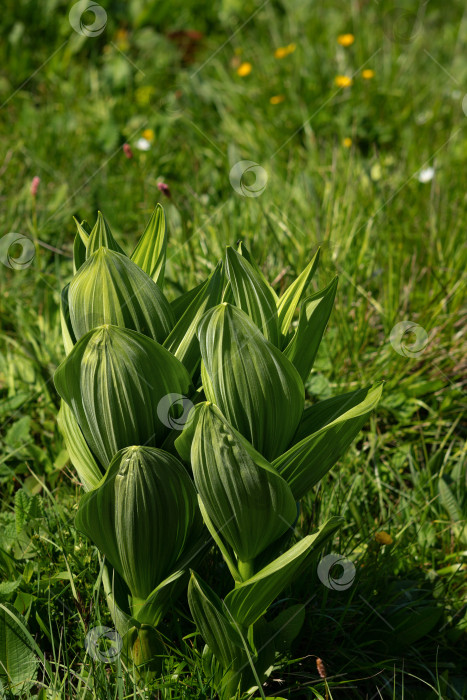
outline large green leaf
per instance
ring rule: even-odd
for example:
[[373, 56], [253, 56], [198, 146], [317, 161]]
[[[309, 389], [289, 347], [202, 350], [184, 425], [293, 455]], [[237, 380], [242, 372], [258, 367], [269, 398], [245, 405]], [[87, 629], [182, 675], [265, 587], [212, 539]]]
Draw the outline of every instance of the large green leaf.
[[289, 584], [296, 575], [311, 553], [317, 552], [342, 524], [343, 519], [339, 517], [333, 517], [322, 526], [312, 535], [306, 536], [287, 551], [246, 581], [237, 585], [225, 598], [225, 603], [235, 619], [239, 624], [247, 626], [251, 625], [263, 615], [274, 600]]
[[197, 419], [191, 452], [191, 459], [195, 485], [209, 517], [221, 537], [232, 547], [240, 562], [250, 562], [272, 542], [292, 526], [296, 516], [296, 503], [286, 482], [263, 460], [259, 464], [254, 461], [216, 407], [206, 402], [197, 414]]
[[236, 305], [244, 311], [258, 327], [266, 338], [275, 346], [279, 346], [279, 336], [278, 313], [275, 300], [268, 285], [266, 285], [245, 257], [236, 252], [233, 248], [228, 247], [226, 254], [226, 270], [231, 286]]
[[297, 369], [303, 381], [306, 380], [311, 370], [323, 335], [334, 303], [338, 278], [336, 277], [326, 288], [312, 295], [305, 299], [300, 310], [298, 326], [284, 353]]
[[174, 318], [179, 319], [182, 317], [192, 302], [206, 283], [207, 282], [202, 282], [193, 288], [183, 293], [171, 301], [170, 304], [174, 317]]
[[102, 246], [90, 257], [71, 281], [68, 295], [71, 323], [77, 339], [94, 328], [107, 323], [135, 330], [154, 339], [161, 343], [166, 339], [174, 323], [174, 318], [169, 304], [162, 292], [152, 279], [127, 257]]
[[35, 643], [25, 627], [24, 622], [16, 609], [8, 604], [0, 604], [0, 689], [3, 683], [14, 693], [24, 697], [29, 696], [28, 690], [34, 682], [37, 674], [38, 659], [35, 653]]
[[[75, 274], [81, 266], [85, 262], [86, 258], [86, 245], [79, 231], [75, 234], [73, 249], [73, 273]], [[86, 234], [88, 241], [91, 230], [89, 226], [86, 221], [82, 221], [80, 225], [81, 230]]]
[[134, 597], [143, 600], [176, 568], [176, 564], [191, 541], [199, 536], [201, 523], [194, 486], [185, 469], [176, 458], [161, 450], [149, 447], [134, 446], [117, 452], [105, 476], [97, 488], [82, 497], [76, 519], [76, 527], [89, 537], [124, 579]]
[[105, 247], [109, 249], [122, 254], [125, 255], [123, 250], [116, 241], [113, 236], [107, 222], [99, 210], [96, 223], [90, 233], [86, 246], [86, 258], [88, 258], [101, 247]]
[[295, 311], [301, 300], [313, 276], [318, 264], [319, 258], [319, 248], [318, 250], [308, 265], [296, 279], [287, 289], [278, 301], [277, 307], [280, 330], [282, 336], [286, 336], [293, 318]]
[[60, 410], [57, 416], [57, 421], [60, 431], [64, 437], [65, 443], [70, 459], [80, 478], [83, 483], [85, 490], [89, 491], [97, 486], [103, 475], [92, 454], [86, 442], [82, 432], [69, 406], [62, 399]]
[[158, 203], [154, 210], [143, 234], [131, 256], [131, 260], [135, 263], [162, 288], [164, 281], [167, 241], [166, 225], [165, 214], [162, 206]]
[[73, 217], [77, 228], [77, 233], [86, 249], [89, 241], [89, 236], [91, 232], [91, 229], [88, 224], [84, 221], [80, 223], [76, 217]]
[[214, 591], [196, 574], [192, 572], [188, 588], [188, 601], [193, 618], [204, 640], [224, 669], [236, 670], [241, 668], [247, 660], [241, 636], [233, 623], [229, 620], [228, 613], [223, 608], [222, 602]]
[[[289, 484], [296, 499], [300, 500], [332, 467], [348, 448], [367, 420], [369, 415], [380, 400], [383, 384], [379, 383], [371, 387], [344, 395], [338, 403], [337, 399], [331, 399], [334, 415], [330, 415], [330, 407], [327, 401], [322, 403], [328, 404], [323, 410], [323, 414], [329, 422], [294, 445], [286, 452], [274, 461], [273, 465]], [[304, 426], [320, 425], [319, 410], [320, 403], [308, 410], [304, 422], [299, 428], [299, 434], [303, 434]]]
[[69, 305], [68, 301], [69, 283], [62, 290], [60, 298], [60, 314], [62, 337], [66, 355], [70, 353], [76, 341], [73, 329], [71, 323]]
[[222, 293], [223, 279], [222, 263], [219, 264], [190, 303], [164, 343], [164, 346], [182, 362], [192, 376], [198, 367], [201, 359], [197, 331], [199, 323], [204, 313], [219, 302]]
[[270, 293], [275, 301], [277, 307], [279, 300], [276, 293], [264, 275], [261, 269], [251, 254], [249, 250], [246, 246], [243, 241], [240, 241], [238, 245], [238, 253], [247, 260], [247, 262], [251, 265], [255, 272], [260, 278], [264, 286], [268, 287]]
[[227, 304], [221, 304], [208, 312], [201, 321], [198, 332], [203, 360], [202, 373], [203, 385], [207, 398], [218, 405], [228, 422], [236, 429], [267, 459], [273, 459], [286, 449], [296, 429], [303, 411], [304, 399], [304, 387], [298, 373], [286, 357], [264, 337], [257, 327], [242, 310]]
[[85, 437], [93, 452], [104, 466], [108, 464], [119, 449], [136, 444], [160, 445], [170, 429], [158, 416], [157, 409], [160, 401], [172, 393], [187, 395], [191, 384], [187, 371], [177, 359], [155, 341], [134, 331], [107, 325], [96, 329], [82, 337], [56, 371], [54, 377], [56, 387], [58, 392], [71, 408]]

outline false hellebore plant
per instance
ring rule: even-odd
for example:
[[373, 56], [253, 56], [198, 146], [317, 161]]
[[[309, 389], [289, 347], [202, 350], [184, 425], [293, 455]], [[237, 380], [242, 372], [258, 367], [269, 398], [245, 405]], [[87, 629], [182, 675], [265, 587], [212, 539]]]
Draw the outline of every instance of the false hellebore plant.
[[[124, 655], [146, 682], [160, 672], [165, 648], [157, 629], [171, 605], [188, 587], [188, 602], [195, 623], [205, 642], [202, 665], [224, 700], [263, 682], [277, 655], [285, 652], [304, 621], [304, 605], [294, 605], [274, 615], [267, 611], [275, 599], [315, 557], [340, 526], [342, 518], [333, 518], [291, 546], [301, 499], [314, 487], [348, 448], [382, 395], [380, 385], [351, 392], [305, 407], [305, 386], [334, 302], [337, 278], [321, 291], [306, 295], [318, 261], [318, 253], [282, 296], [278, 297], [245, 247], [227, 248], [225, 264], [219, 263], [206, 281], [169, 303], [163, 291], [167, 241], [164, 212], [158, 204], [134, 252], [128, 257], [117, 243], [101, 213], [91, 231], [85, 222], [78, 224], [74, 247], [74, 276], [61, 295], [62, 330], [67, 356], [55, 373], [55, 383], [62, 400], [58, 421], [70, 456], [85, 489], [76, 518], [76, 527], [91, 539], [105, 557], [103, 582], [113, 620], [124, 641]], [[217, 545], [234, 581], [223, 601], [197, 573], [208, 540]], [[180, 402], [194, 407], [180, 419]]]

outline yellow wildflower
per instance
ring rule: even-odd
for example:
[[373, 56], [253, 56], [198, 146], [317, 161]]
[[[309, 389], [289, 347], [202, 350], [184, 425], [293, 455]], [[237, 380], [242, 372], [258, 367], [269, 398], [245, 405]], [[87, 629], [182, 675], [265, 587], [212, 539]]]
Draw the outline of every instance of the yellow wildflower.
[[366, 69], [362, 71], [362, 77], [367, 80], [369, 80], [373, 78], [375, 74], [374, 70], [370, 69]]
[[388, 533], [384, 531], [380, 531], [375, 534], [375, 539], [378, 544], [383, 545], [389, 545], [393, 543], [393, 539], [392, 538]]
[[354, 35], [350, 33], [345, 33], [347, 34], [342, 34], [338, 36], [337, 41], [341, 46], [346, 47], [350, 46], [354, 43], [355, 39]]
[[344, 147], [349, 148], [352, 146], [352, 139], [349, 137], [345, 137], [342, 142], [344, 146]]
[[142, 133], [142, 137], [146, 139], [147, 141], [152, 142], [154, 139], [155, 135], [153, 130], [151, 129], [144, 129]]
[[142, 86], [137, 89], [135, 93], [135, 100], [139, 106], [143, 106], [148, 105], [150, 101], [155, 92], [155, 87], [148, 85]]
[[270, 98], [270, 102], [272, 105], [276, 105], [279, 104], [285, 100], [285, 96], [283, 95], [275, 95]]
[[249, 75], [251, 73], [252, 69], [252, 64], [248, 62], [244, 62], [242, 63], [241, 63], [237, 70], [237, 74], [241, 77], [245, 77]]
[[287, 46], [277, 48], [274, 53], [275, 58], [280, 59], [284, 58], [292, 53], [296, 50], [296, 43], [292, 43]]
[[353, 83], [353, 81], [351, 77], [343, 75], [340, 75], [336, 76], [334, 81], [336, 86], [341, 88], [350, 87]]

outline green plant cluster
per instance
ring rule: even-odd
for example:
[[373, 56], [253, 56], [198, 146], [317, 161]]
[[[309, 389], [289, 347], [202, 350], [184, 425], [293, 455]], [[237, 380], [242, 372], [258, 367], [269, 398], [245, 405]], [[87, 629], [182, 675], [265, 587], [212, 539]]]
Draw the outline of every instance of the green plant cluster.
[[[342, 518], [333, 517], [311, 534], [290, 545], [301, 498], [313, 487], [347, 449], [381, 396], [381, 384], [305, 407], [304, 383], [311, 369], [334, 302], [337, 278], [321, 291], [306, 295], [318, 261], [319, 251], [279, 299], [244, 245], [226, 250], [226, 257], [203, 283], [169, 303], [163, 292], [167, 239], [164, 211], [158, 204], [134, 252], [128, 257], [117, 243], [101, 213], [92, 229], [79, 222], [74, 247], [74, 276], [61, 295], [62, 330], [67, 356], [55, 373], [55, 385], [62, 399], [59, 422], [71, 458], [86, 491], [79, 504], [76, 526], [91, 539], [106, 558], [105, 584], [112, 616], [123, 639], [125, 657], [146, 682], [160, 672], [164, 646], [156, 629], [173, 601], [188, 587], [188, 600], [193, 619], [206, 644], [203, 656], [204, 669], [223, 698], [262, 683], [266, 674], [299, 631], [305, 615], [304, 605], [295, 605], [272, 618], [266, 615], [273, 602], [339, 528]], [[232, 588], [223, 599], [197, 573], [210, 535], [218, 547], [233, 577]]]

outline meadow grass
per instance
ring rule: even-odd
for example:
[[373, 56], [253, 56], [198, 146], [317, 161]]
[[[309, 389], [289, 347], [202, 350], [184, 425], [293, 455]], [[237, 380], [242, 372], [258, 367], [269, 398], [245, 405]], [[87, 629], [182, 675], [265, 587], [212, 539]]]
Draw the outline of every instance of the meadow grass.
[[[0, 601], [15, 605], [43, 654], [36, 683], [23, 696], [47, 698], [209, 698], [215, 696], [200, 667], [201, 642], [196, 636], [183, 598], [172, 619], [179, 637], [171, 640], [164, 676], [150, 695], [134, 685], [121, 663], [107, 664], [91, 659], [83, 647], [87, 631], [100, 623], [112, 627], [102, 591], [99, 553], [74, 529], [74, 516], [81, 491], [55, 423], [58, 401], [51, 375], [63, 356], [58, 309], [59, 292], [72, 273], [73, 215], [93, 222], [97, 208], [105, 213], [118, 240], [128, 249], [136, 242], [156, 201], [166, 206], [173, 252], [167, 267], [167, 293], [172, 296], [205, 278], [227, 245], [244, 239], [279, 292], [321, 246], [322, 255], [316, 290], [338, 273], [339, 285], [335, 308], [306, 390], [310, 402], [384, 379], [384, 400], [352, 448], [306, 501], [297, 527], [302, 537], [330, 515], [344, 515], [346, 524], [330, 550], [355, 563], [356, 582], [344, 592], [322, 586], [314, 563], [287, 593], [287, 598], [308, 603], [305, 626], [290, 659], [272, 673], [264, 695], [303, 698], [461, 698], [466, 696], [466, 593], [465, 358], [466, 178], [465, 23], [463, 3], [341, 2], [316, 5], [297, 0], [287, 3], [202, 3], [106, 2], [107, 27], [96, 39], [79, 36], [68, 24], [69, 4], [60, 1], [36, 4], [19, 0], [1, 12], [0, 131], [0, 232], [28, 235], [38, 242], [33, 263], [20, 271], [1, 266], [0, 417], [1, 424]], [[241, 197], [230, 184], [229, 170], [239, 160], [252, 160], [267, 171], [267, 187], [259, 197]], [[428, 334], [426, 348], [412, 357], [397, 353], [389, 339], [394, 326], [405, 319], [420, 325]], [[228, 576], [213, 553], [205, 562], [206, 578], [227, 591]], [[171, 32], [196, 28], [204, 38], [183, 44]], [[137, 150], [136, 142], [148, 128], [155, 134], [148, 151]], [[338, 45], [338, 35], [351, 32], [356, 38], [350, 47]], [[351, 87], [336, 87], [337, 75], [353, 76]], [[297, 45], [284, 59], [274, 57], [276, 48]], [[430, 182], [419, 182], [421, 169], [435, 168]], [[379, 544], [374, 536], [385, 530], [393, 544]], [[29, 192], [33, 176], [41, 178], [36, 198]], [[323, 659], [328, 678], [318, 675], [316, 657]], [[251, 72], [242, 78], [237, 71], [242, 63], [251, 63]], [[156, 185], [168, 183], [172, 198], [165, 198]], [[134, 153], [129, 160], [121, 148], [126, 141]], [[364, 68], [375, 71], [371, 79], [362, 78]]]

